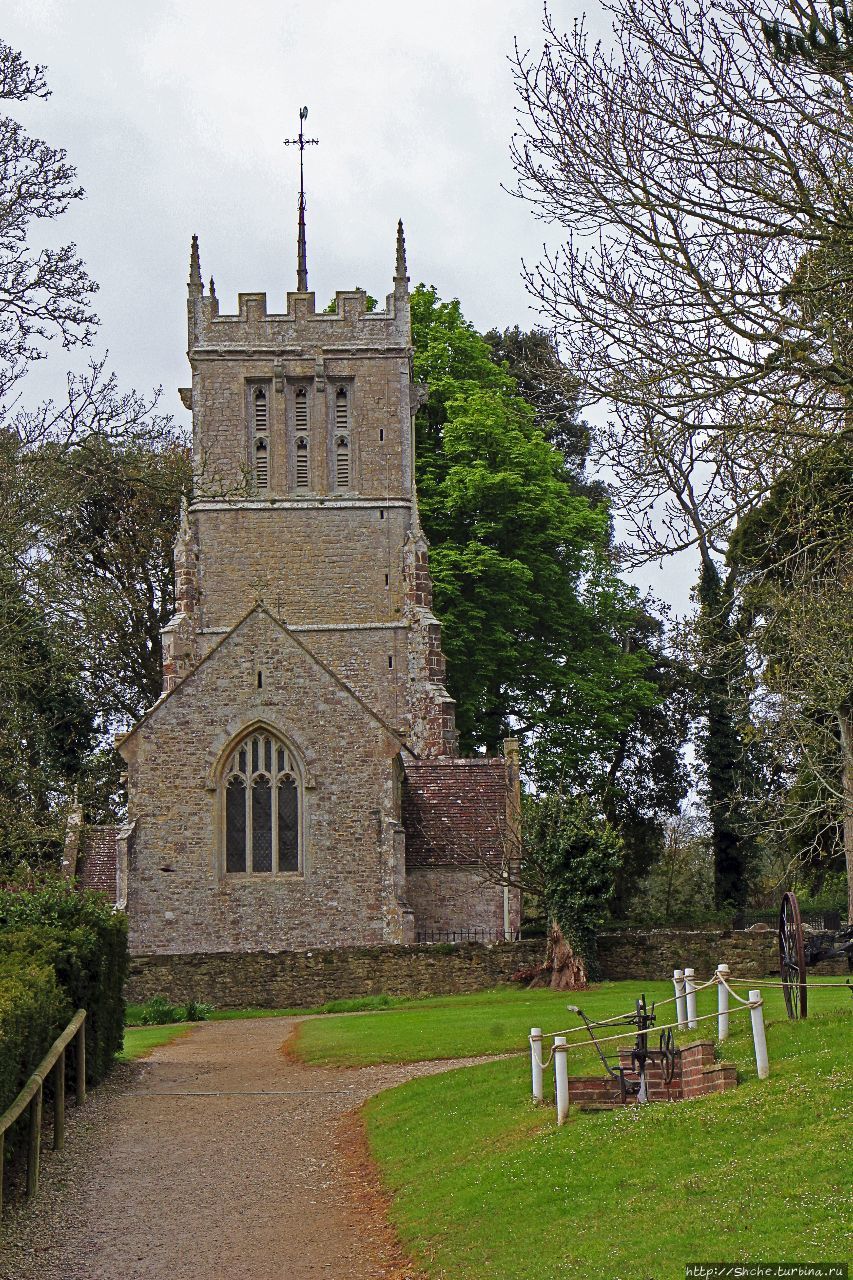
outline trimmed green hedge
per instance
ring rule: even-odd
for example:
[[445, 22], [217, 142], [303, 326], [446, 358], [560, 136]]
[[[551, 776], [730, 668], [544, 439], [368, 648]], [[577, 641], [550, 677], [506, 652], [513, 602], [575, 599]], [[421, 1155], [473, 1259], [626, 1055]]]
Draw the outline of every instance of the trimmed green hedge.
[[[30, 1075], [72, 1015], [71, 1002], [59, 986], [53, 967], [39, 960], [15, 954], [0, 954], [0, 1114], [10, 1106]], [[0, 945], [5, 945], [5, 938], [0, 935]]]
[[[12, 1104], [40, 1061], [72, 1016], [72, 1005], [59, 984], [52, 966], [32, 957], [9, 954], [0, 956], [0, 1114]], [[5, 1133], [4, 1146], [6, 1160], [10, 1160], [27, 1141], [27, 1110]]]
[[[114, 910], [101, 894], [76, 890], [64, 880], [53, 879], [30, 891], [0, 891], [0, 956], [4, 956], [8, 972], [26, 973], [46, 969], [54, 972], [56, 984], [65, 997], [67, 1016], [54, 1028], [53, 1039], [77, 1008], [86, 1008], [87, 1083], [95, 1085], [110, 1071], [115, 1054], [122, 1049], [125, 1005], [123, 991], [128, 965], [126, 916]], [[30, 1072], [38, 1061], [38, 1055], [28, 1063]]]

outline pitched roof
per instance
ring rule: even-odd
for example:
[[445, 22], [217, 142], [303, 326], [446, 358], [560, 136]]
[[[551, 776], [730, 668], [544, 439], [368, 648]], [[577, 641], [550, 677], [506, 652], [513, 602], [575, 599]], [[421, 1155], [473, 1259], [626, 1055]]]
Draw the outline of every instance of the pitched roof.
[[406, 867], [446, 864], [501, 863], [506, 845], [507, 778], [504, 758], [485, 758], [406, 761], [403, 794], [403, 823], [406, 835]]
[[107, 895], [110, 901], [115, 903], [117, 899], [117, 838], [119, 827], [112, 825], [103, 826], [87, 826], [83, 829], [78, 856], [77, 872], [79, 888], [97, 890]]

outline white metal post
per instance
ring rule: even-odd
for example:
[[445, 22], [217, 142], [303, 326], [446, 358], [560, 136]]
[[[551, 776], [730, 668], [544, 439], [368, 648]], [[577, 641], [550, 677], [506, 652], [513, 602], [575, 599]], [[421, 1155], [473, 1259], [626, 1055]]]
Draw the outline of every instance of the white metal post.
[[554, 1059], [556, 1090], [557, 1120], [559, 1126], [567, 1120], [569, 1104], [567, 1058], [566, 1037], [557, 1035], [554, 1039]]
[[760, 990], [750, 990], [749, 996], [752, 1027], [753, 1033], [758, 1079], [766, 1079], [769, 1075], [769, 1068], [763, 1012], [763, 1005]]
[[695, 985], [694, 979], [695, 975], [693, 968], [685, 968], [684, 973], [687, 1013], [687, 1024], [690, 1029], [695, 1029], [698, 1027]]
[[542, 1060], [541, 1055], [542, 1033], [540, 1028], [535, 1027], [530, 1030], [531, 1059], [532, 1091], [535, 1102], [542, 1102], [544, 1097]]
[[[718, 1038], [720, 1042], [727, 1040], [729, 1033], [729, 991], [724, 981], [718, 980], [717, 988], [718, 992]], [[719, 964], [716, 971], [719, 979], [728, 979], [730, 967], [724, 964]]]
[[675, 996], [677, 1021], [680, 1029], [687, 1028], [687, 1019], [685, 993], [684, 975], [682, 970], [678, 969], [673, 972], [673, 981]]

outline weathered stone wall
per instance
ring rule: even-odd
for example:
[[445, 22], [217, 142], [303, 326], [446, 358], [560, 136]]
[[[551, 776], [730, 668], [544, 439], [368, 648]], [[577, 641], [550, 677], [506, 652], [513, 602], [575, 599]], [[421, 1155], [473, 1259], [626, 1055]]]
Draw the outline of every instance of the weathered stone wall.
[[229, 491], [243, 484], [248, 460], [246, 441], [246, 379], [267, 384], [270, 395], [270, 491], [281, 494], [292, 490], [293, 389], [301, 384], [307, 391], [311, 491], [326, 494], [334, 490], [333, 439], [335, 432], [334, 405], [337, 385], [350, 386], [351, 489], [366, 495], [401, 492], [409, 487], [411, 468], [411, 436], [398, 430], [401, 417], [411, 418], [412, 396], [409, 372], [410, 327], [408, 297], [404, 286], [389, 297], [390, 310], [366, 314], [363, 290], [339, 294], [337, 315], [314, 314], [314, 294], [288, 296], [287, 312], [269, 314], [265, 294], [239, 294], [237, 314], [220, 314], [218, 301], [198, 288], [191, 290], [189, 310], [189, 347], [193, 373], [192, 402], [196, 432], [197, 492]]
[[260, 598], [289, 625], [346, 625], [395, 623], [403, 620], [403, 543], [411, 518], [409, 502], [370, 503], [340, 496], [323, 503], [309, 498], [272, 503], [197, 504], [191, 509], [200, 551], [200, 617], [202, 630], [230, 628]]
[[[445, 864], [432, 866], [408, 866], [406, 876], [406, 897], [414, 912], [415, 928], [420, 932], [477, 929], [498, 932], [504, 929], [503, 888], [492, 879], [485, 879], [479, 869]], [[510, 892], [510, 928], [514, 931], [520, 927], [520, 892], [513, 888]]]
[[[634, 978], [650, 980], [670, 980], [674, 969], [692, 967], [701, 977], [710, 977], [719, 963], [726, 963], [735, 977], [760, 978], [779, 971], [776, 931], [765, 931], [710, 929], [661, 929], [635, 930], [612, 931], [599, 935], [599, 955], [602, 977], [615, 980]], [[808, 971], [816, 976], [847, 973], [846, 961], [821, 963]]]
[[[125, 995], [136, 1003], [161, 993], [178, 1002], [193, 998], [208, 1001], [219, 1008], [256, 1007], [313, 1007], [329, 1000], [375, 994], [410, 996], [475, 992], [511, 981], [517, 971], [536, 967], [544, 958], [544, 938], [518, 943], [356, 947], [273, 952], [265, 951], [134, 955]], [[667, 980], [675, 968], [693, 965], [700, 977], [710, 976], [717, 963], [728, 963], [735, 977], [764, 978], [779, 968], [775, 959], [775, 934], [702, 930], [657, 930], [607, 934], [600, 941], [605, 978], [613, 980]], [[816, 974], [842, 971], [837, 965], [808, 971]]]
[[519, 968], [537, 964], [544, 952], [542, 940], [517, 944], [357, 948], [273, 953], [158, 955], [136, 955], [132, 960], [125, 996], [136, 1003], [162, 993], [178, 1003], [192, 998], [208, 1001], [218, 1008], [261, 1007], [277, 1008], [317, 1006], [329, 1000], [375, 994], [410, 996], [475, 992], [509, 981]]

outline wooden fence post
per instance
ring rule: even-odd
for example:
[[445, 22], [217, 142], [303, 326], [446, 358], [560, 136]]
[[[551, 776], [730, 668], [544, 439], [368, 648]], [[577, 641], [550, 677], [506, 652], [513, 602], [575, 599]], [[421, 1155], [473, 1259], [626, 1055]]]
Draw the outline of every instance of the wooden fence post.
[[66, 1054], [64, 1048], [60, 1053], [53, 1071], [54, 1085], [54, 1127], [53, 1144], [54, 1150], [62, 1150], [64, 1146], [65, 1130], [65, 1066]]
[[43, 1090], [40, 1082], [38, 1087], [29, 1105], [29, 1144], [27, 1164], [27, 1176], [26, 1193], [27, 1199], [31, 1199], [38, 1190], [42, 1115], [42, 1098]]
[[84, 1103], [86, 1098], [86, 1024], [84, 1020], [81, 1024], [76, 1036], [77, 1051], [76, 1056], [76, 1100], [78, 1107]]

